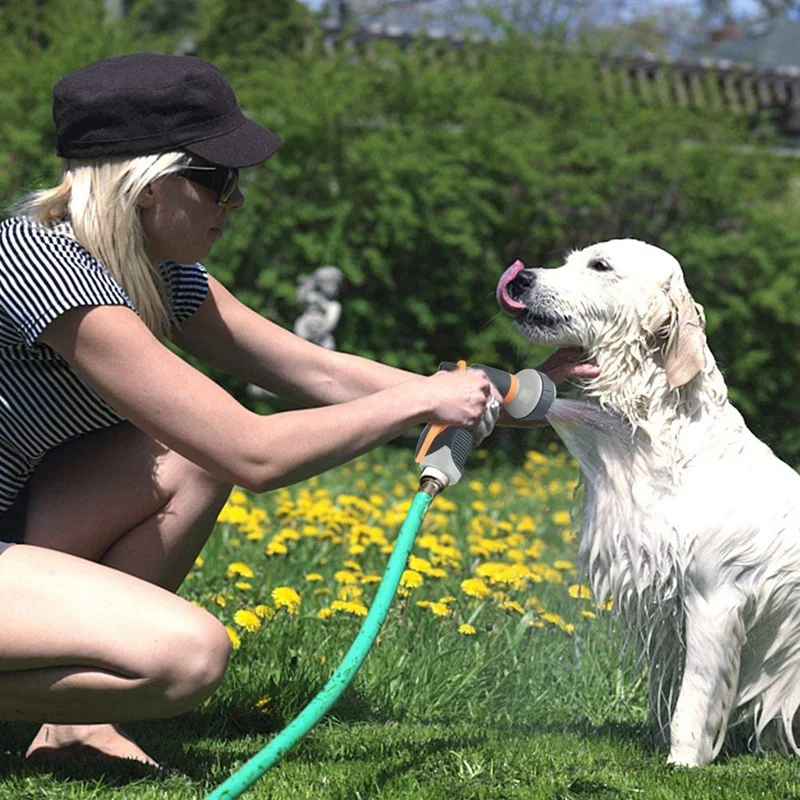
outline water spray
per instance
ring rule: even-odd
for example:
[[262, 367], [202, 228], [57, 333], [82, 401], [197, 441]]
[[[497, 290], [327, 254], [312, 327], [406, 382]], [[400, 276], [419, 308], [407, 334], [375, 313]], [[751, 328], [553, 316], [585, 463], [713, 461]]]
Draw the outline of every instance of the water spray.
[[[417, 446], [416, 459], [421, 471], [420, 486], [399, 532], [384, 574], [368, 613], [356, 638], [339, 666], [320, 692], [312, 699], [299, 715], [261, 750], [207, 796], [206, 800], [232, 800], [239, 797], [299, 742], [335, 703], [353, 679], [375, 641], [393, 600], [417, 533], [427, 510], [434, 497], [446, 487], [459, 481], [474, 444], [473, 433], [468, 429], [429, 424], [423, 431]], [[526, 369], [514, 375], [498, 369], [476, 364], [469, 368], [483, 370], [503, 397], [503, 407], [512, 418], [520, 421], [537, 420], [545, 417], [556, 398], [555, 387], [547, 376], [533, 369]], [[465, 362], [440, 364], [439, 370], [467, 369]]]

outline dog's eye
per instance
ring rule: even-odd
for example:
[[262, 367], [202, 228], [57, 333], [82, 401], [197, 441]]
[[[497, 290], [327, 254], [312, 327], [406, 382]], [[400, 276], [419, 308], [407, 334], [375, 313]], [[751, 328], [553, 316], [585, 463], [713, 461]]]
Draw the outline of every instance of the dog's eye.
[[597, 271], [601, 272], [605, 272], [612, 271], [612, 267], [606, 262], [600, 259], [594, 259], [588, 263], [588, 268]]

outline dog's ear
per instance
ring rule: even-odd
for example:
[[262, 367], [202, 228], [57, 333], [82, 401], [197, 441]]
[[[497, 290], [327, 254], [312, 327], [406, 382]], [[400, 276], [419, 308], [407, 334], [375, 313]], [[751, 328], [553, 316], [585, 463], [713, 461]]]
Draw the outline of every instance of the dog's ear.
[[662, 351], [667, 379], [671, 389], [682, 387], [694, 378], [706, 365], [705, 349], [706, 345], [705, 328], [705, 315], [702, 307], [694, 301], [681, 278], [672, 278], [665, 290], [670, 309], [669, 316], [660, 331], [664, 340]]

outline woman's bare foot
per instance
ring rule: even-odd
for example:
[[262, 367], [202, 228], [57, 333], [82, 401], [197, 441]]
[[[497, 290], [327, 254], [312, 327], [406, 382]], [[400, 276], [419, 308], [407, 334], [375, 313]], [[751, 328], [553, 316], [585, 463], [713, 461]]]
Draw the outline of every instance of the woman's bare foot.
[[136, 760], [157, 768], [161, 766], [147, 754], [128, 736], [114, 725], [108, 724], [78, 725], [58, 725], [45, 723], [40, 729], [27, 750], [26, 757], [36, 759], [71, 757], [84, 758], [106, 757]]

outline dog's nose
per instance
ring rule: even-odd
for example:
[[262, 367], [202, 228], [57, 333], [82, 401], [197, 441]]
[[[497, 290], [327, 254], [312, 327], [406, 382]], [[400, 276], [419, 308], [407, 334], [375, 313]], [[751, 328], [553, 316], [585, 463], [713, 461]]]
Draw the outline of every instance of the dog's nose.
[[532, 270], [526, 269], [522, 269], [508, 285], [507, 289], [511, 297], [516, 300], [520, 299], [528, 289], [530, 289], [536, 282], [536, 275]]

